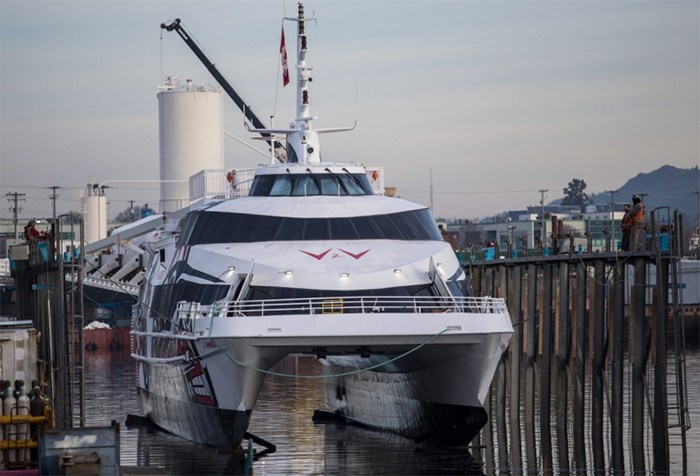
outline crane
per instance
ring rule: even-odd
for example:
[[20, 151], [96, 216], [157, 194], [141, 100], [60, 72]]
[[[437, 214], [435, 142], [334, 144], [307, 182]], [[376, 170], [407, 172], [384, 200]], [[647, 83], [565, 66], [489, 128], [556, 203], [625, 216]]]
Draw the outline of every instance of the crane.
[[[255, 129], [264, 129], [266, 127], [247, 104], [243, 100], [219, 71], [211, 60], [206, 55], [187, 32], [181, 24], [181, 20], [177, 18], [169, 24], [162, 23], [160, 28], [169, 31], [174, 31], [178, 34], [207, 69], [217, 82], [225, 91], [243, 113], [246, 119], [252, 124]], [[281, 162], [286, 162], [287, 155], [283, 144], [276, 140], [272, 134], [265, 132], [259, 132], [263, 138], [274, 151], [276, 158]]]

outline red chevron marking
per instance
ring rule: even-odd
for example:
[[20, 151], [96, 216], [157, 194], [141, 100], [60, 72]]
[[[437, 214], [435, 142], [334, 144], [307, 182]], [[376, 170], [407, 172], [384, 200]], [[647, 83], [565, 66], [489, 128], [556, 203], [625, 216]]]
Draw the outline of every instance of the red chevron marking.
[[299, 250], [299, 251], [308, 255], [318, 260], [320, 260], [324, 258], [331, 250], [332, 249], [329, 249], [319, 254], [315, 254], [308, 251], [303, 250]]
[[357, 260], [359, 259], [367, 253], [371, 249], [368, 249], [362, 252], [356, 254], [342, 249], [338, 249], [341, 251]]

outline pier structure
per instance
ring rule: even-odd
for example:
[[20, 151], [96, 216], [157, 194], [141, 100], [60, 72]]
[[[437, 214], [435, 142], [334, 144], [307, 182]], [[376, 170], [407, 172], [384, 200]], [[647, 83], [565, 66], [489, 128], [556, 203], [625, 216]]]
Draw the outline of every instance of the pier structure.
[[80, 216], [69, 214], [60, 216], [52, 223], [51, 232], [46, 240], [19, 244], [11, 247], [11, 257], [15, 267], [14, 272], [17, 297], [17, 315], [32, 322], [39, 335], [38, 356], [38, 379], [46, 395], [52, 403], [56, 428], [61, 429], [85, 426], [84, 352], [83, 331], [85, 324], [83, 286], [83, 271], [84, 257], [80, 243], [84, 243], [82, 220]]
[[485, 450], [487, 461], [498, 462], [498, 467], [521, 471], [570, 472], [592, 468], [596, 471], [669, 472], [671, 446], [681, 458], [682, 470], [687, 471], [686, 434], [690, 427], [686, 381], [684, 324], [678, 268], [682, 219], [674, 212], [673, 226], [664, 233], [653, 232], [660, 213], [670, 213], [666, 208], [652, 212], [651, 231], [644, 249], [626, 252], [569, 251], [554, 255], [468, 261], [463, 268], [471, 275], [474, 295], [506, 298], [515, 331], [510, 345], [499, 365], [486, 405], [491, 418], [476, 446]]

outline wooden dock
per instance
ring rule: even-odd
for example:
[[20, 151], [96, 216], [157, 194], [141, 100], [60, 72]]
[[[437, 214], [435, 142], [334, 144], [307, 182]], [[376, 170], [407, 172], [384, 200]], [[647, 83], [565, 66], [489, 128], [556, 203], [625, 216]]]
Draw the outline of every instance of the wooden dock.
[[[517, 471], [567, 472], [585, 468], [608, 472], [669, 471], [669, 436], [683, 444], [683, 468], [688, 467], [684, 441], [689, 427], [685, 365], [685, 340], [682, 309], [678, 302], [677, 261], [672, 245], [668, 250], [660, 250], [652, 237], [650, 249], [631, 252], [590, 252], [468, 262], [463, 268], [471, 276], [474, 295], [506, 298], [515, 331], [511, 343], [499, 365], [487, 404], [491, 420], [483, 432], [480, 446], [487, 451], [486, 459], [499, 459], [499, 467]], [[630, 419], [625, 418], [624, 408], [629, 409]], [[648, 461], [649, 437], [652, 451]]]

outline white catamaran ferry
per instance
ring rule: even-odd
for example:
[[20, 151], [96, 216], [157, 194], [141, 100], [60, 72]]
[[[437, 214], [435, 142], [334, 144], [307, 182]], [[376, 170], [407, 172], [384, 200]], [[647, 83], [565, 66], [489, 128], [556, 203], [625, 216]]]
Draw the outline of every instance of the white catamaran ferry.
[[296, 81], [297, 85], [296, 117], [289, 129], [250, 129], [254, 132], [286, 136], [286, 163], [259, 166], [246, 196], [205, 202], [192, 207], [177, 229], [161, 232], [135, 311], [132, 328], [133, 356], [138, 363], [137, 389], [144, 414], [162, 428], [192, 441], [219, 446], [239, 446], [245, 433], [266, 373], [288, 354], [302, 353], [316, 356], [322, 364], [327, 410], [352, 421], [422, 441], [466, 445], [488, 421], [483, 403], [497, 365], [513, 332], [504, 299], [468, 296], [466, 277], [450, 245], [443, 240], [428, 207], [378, 193], [372, 186], [378, 175], [357, 164], [322, 162], [319, 134], [340, 129], [314, 130], [309, 109], [309, 71], [303, 6], [299, 3], [297, 23]]

